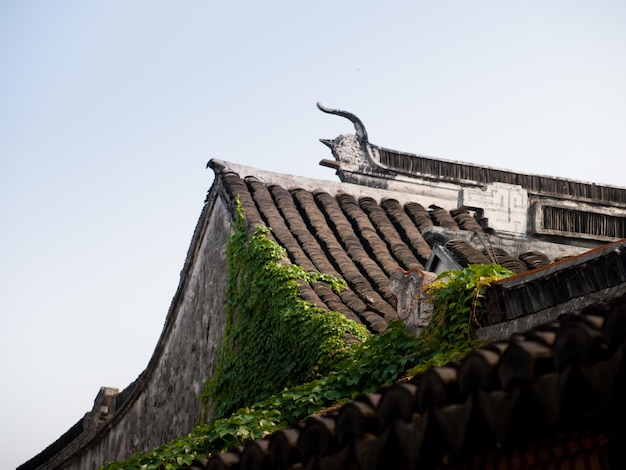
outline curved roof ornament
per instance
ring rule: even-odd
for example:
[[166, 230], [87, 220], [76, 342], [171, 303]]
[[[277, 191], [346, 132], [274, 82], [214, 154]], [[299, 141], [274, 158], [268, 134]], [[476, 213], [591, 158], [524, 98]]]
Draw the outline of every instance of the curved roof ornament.
[[[321, 142], [330, 147], [335, 157], [338, 162], [354, 163], [363, 169], [367, 167], [371, 169], [380, 168], [388, 169], [388, 167], [381, 162], [376, 151], [372, 147], [369, 142], [367, 132], [363, 123], [355, 114], [345, 111], [326, 107], [317, 101], [317, 108], [326, 113], [340, 116], [350, 120], [353, 124], [356, 132], [356, 136], [351, 136], [356, 148], [347, 143], [351, 139], [347, 136], [341, 136], [333, 140], [320, 139]], [[324, 159], [320, 164], [334, 168], [338, 168], [336, 164], [331, 164]]]
[[347, 111], [325, 107], [321, 102], [317, 102], [317, 108], [326, 113], [340, 116], [345, 118], [349, 120], [353, 123], [358, 139], [363, 143], [368, 143], [368, 137], [367, 132], [363, 123], [356, 115]]

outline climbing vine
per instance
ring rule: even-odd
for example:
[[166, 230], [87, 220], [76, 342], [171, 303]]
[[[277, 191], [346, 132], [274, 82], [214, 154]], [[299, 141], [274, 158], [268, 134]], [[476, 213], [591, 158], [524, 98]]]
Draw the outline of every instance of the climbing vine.
[[461, 270], [452, 270], [440, 274], [437, 279], [425, 288], [429, 300], [433, 306], [432, 318], [422, 334], [423, 341], [428, 342], [443, 351], [455, 348], [472, 340], [471, 333], [475, 328], [481, 326], [482, 317], [484, 309], [481, 300], [484, 296], [484, 291], [495, 281], [513, 275], [511, 271], [499, 265], [491, 264], [473, 264]]
[[[266, 237], [267, 229], [257, 229], [251, 237], [246, 233], [243, 216], [240, 209], [228, 249], [229, 274], [226, 336], [220, 353], [215, 378], [208, 383], [202, 398], [213, 402], [215, 407], [212, 422], [196, 426], [193, 433], [180, 437], [149, 452], [136, 454], [124, 462], [108, 462], [103, 470], [129, 469], [134, 470], [162, 469], [173, 470], [187, 466], [194, 460], [242, 443], [249, 439], [257, 439], [327, 408], [347, 401], [361, 393], [372, 392], [403, 377], [408, 377], [459, 358], [477, 346], [470, 333], [481, 320], [483, 291], [494, 281], [513, 274], [498, 265], [473, 265], [463, 270], [445, 272], [426, 289], [433, 306], [432, 320], [417, 339], [399, 322], [390, 323], [385, 333], [368, 337], [364, 329], [339, 314], [318, 309], [300, 297], [297, 290], [298, 282], [326, 282], [335, 290], [343, 288], [344, 282], [326, 275], [306, 273], [301, 267], [280, 263], [286, 252]], [[348, 348], [342, 338], [347, 331], [362, 339], [361, 343]]]
[[327, 374], [332, 366], [345, 356], [348, 349], [345, 339], [345, 334], [351, 334], [364, 341], [368, 336], [366, 328], [348, 319], [341, 313], [324, 310], [303, 299], [298, 292], [299, 283], [325, 282], [336, 292], [346, 287], [345, 281], [326, 274], [306, 271], [300, 266], [282, 262], [286, 259], [286, 251], [266, 236], [269, 231], [267, 227], [257, 227], [251, 235], [246, 228], [241, 206], [239, 205], [233, 233], [228, 244], [227, 321], [224, 339], [218, 354], [217, 368], [212, 379], [207, 383], [203, 399], [213, 405], [213, 417], [225, 417], [239, 408], [258, 402], [284, 389]]

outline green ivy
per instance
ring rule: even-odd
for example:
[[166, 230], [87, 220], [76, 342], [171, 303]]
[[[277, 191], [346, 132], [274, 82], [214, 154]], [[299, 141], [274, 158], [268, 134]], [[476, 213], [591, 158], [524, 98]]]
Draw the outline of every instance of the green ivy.
[[336, 292], [346, 287], [345, 281], [319, 272], [308, 272], [298, 265], [286, 263], [286, 251], [266, 236], [269, 231], [268, 227], [257, 227], [251, 235], [246, 227], [243, 213], [239, 205], [233, 233], [228, 244], [227, 320], [224, 339], [219, 351], [217, 365], [213, 378], [207, 384], [203, 397], [205, 404], [213, 406], [213, 416], [219, 418], [227, 416], [236, 410], [264, 399], [284, 389], [327, 374], [331, 367], [344, 357], [349, 348], [345, 340], [346, 333], [365, 341], [369, 335], [365, 327], [346, 318], [343, 314], [322, 309], [303, 299], [298, 292], [299, 283], [325, 282]]
[[486, 265], [480, 264], [473, 264], [461, 270], [453, 270], [442, 273], [433, 283], [427, 285], [425, 289], [433, 306], [433, 312], [431, 320], [422, 333], [423, 340], [431, 343], [433, 347], [438, 347], [440, 351], [446, 351], [463, 345], [472, 340], [471, 333], [484, 320], [481, 316], [484, 310], [481, 300], [484, 296], [484, 292], [494, 281], [514, 275], [511, 271], [499, 265], [493, 264]]

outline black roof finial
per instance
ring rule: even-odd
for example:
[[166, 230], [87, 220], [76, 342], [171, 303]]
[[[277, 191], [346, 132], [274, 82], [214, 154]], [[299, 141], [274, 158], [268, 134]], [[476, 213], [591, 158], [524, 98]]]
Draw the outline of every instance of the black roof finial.
[[336, 109], [328, 108], [324, 106], [319, 102], [317, 102], [317, 108], [326, 113], [331, 114], [337, 115], [345, 118], [351, 121], [355, 128], [356, 134], [359, 140], [363, 144], [368, 143], [368, 139], [367, 132], [363, 123], [357, 116], [352, 113], [345, 111]]

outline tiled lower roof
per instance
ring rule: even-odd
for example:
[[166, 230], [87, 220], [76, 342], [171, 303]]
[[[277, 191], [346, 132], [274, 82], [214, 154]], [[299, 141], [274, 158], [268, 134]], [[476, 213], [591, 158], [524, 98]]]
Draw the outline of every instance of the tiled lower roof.
[[489, 322], [494, 323], [530, 315], [565, 303], [573, 299], [580, 298], [626, 284], [626, 240], [621, 240], [589, 251], [583, 254], [565, 259], [546, 267], [497, 281], [487, 290], [485, 305], [489, 313]]
[[473, 351], [461, 361], [432, 369], [410, 380], [360, 397], [336, 411], [312, 418], [262, 439], [194, 464], [193, 469], [226, 469], [421, 468], [623, 468], [616, 466], [624, 463], [623, 450], [616, 447], [624, 436], [626, 412], [626, 296], [607, 303], [589, 307], [580, 312], [562, 315], [558, 320]]
[[[223, 162], [211, 161], [210, 166], [214, 169], [218, 188], [231, 203], [238, 197], [250, 227], [259, 224], [271, 227], [270, 237], [287, 250], [290, 261], [309, 271], [319, 271], [346, 279], [349, 288], [335, 295], [325, 284], [302, 285], [300, 289], [304, 298], [319, 306], [344, 313], [347, 317], [364, 324], [373, 332], [383, 332], [389, 321], [397, 319], [396, 298], [391, 292], [389, 279], [393, 271], [423, 268], [431, 254], [433, 239], [428, 244], [422, 233], [435, 225], [451, 231], [468, 230], [481, 233], [482, 229], [478, 222], [468, 211], [460, 209], [449, 211], [434, 205], [432, 201], [407, 200], [400, 202], [397, 198], [384, 196], [377, 199], [363, 195], [354, 195], [346, 190], [351, 185], [331, 183], [325, 186], [304, 188], [297, 185], [262, 180], [254, 176], [240, 175]], [[460, 264], [500, 262], [517, 273], [537, 266], [537, 256], [528, 264], [503, 252], [483, 253], [464, 240], [452, 240], [447, 245]]]

